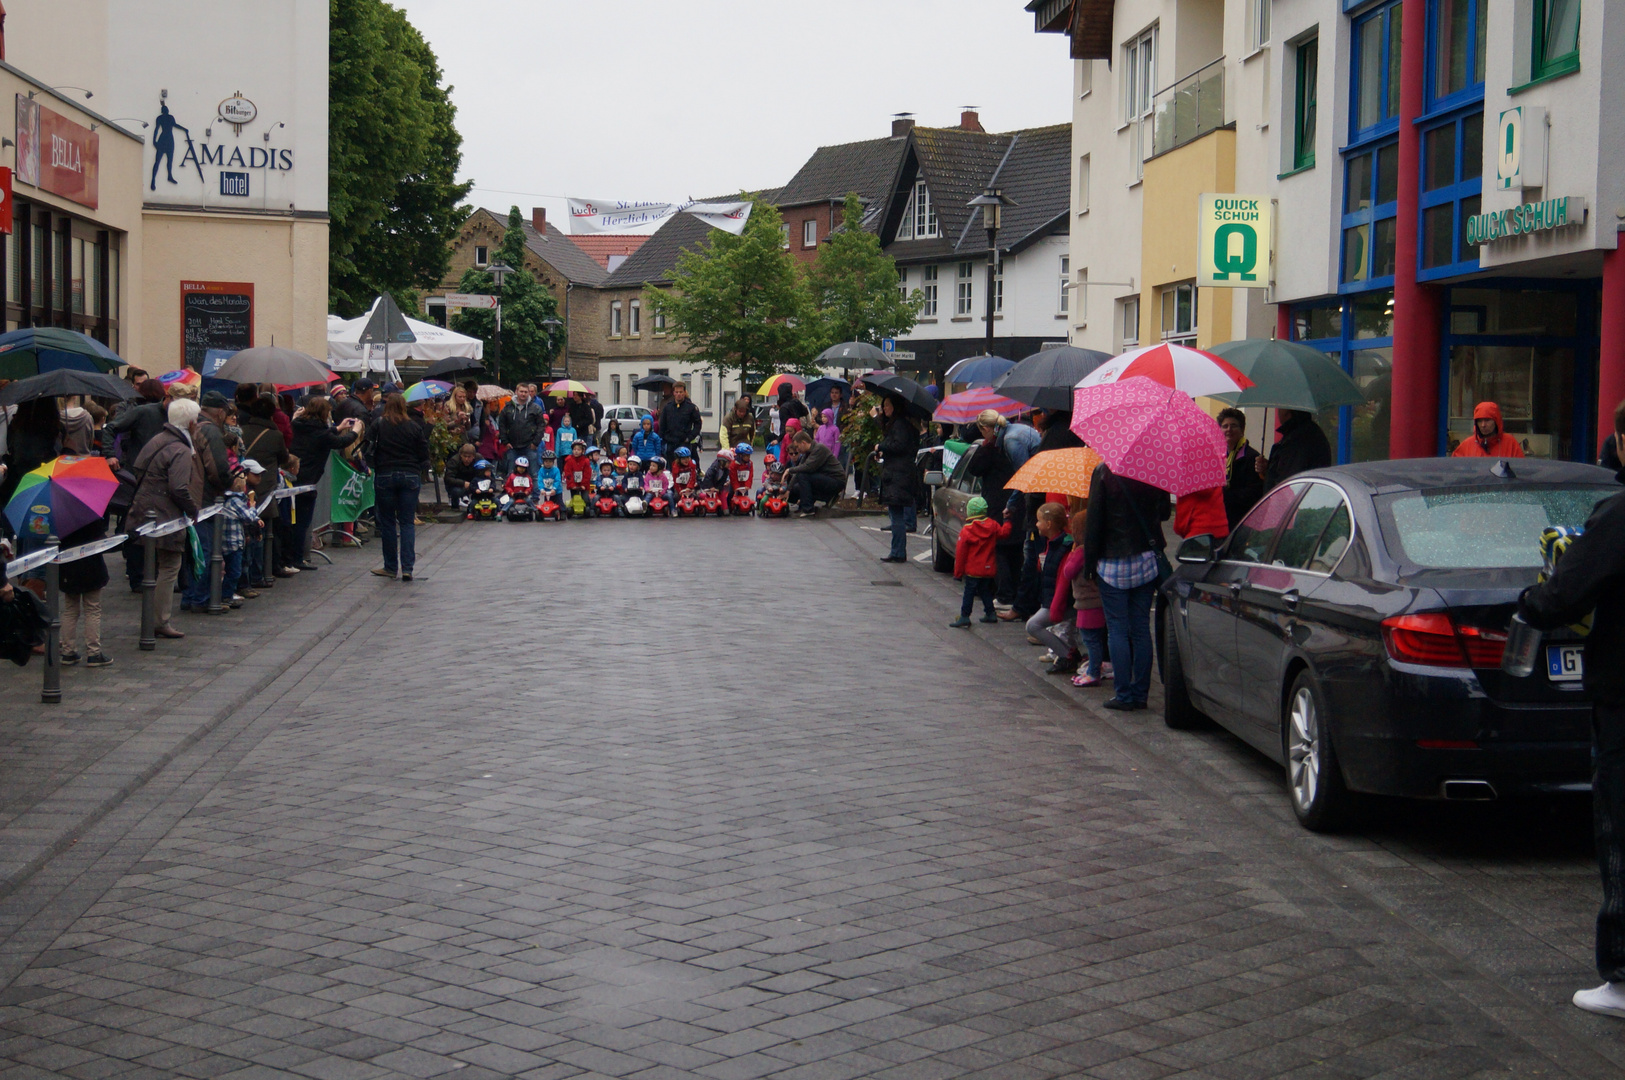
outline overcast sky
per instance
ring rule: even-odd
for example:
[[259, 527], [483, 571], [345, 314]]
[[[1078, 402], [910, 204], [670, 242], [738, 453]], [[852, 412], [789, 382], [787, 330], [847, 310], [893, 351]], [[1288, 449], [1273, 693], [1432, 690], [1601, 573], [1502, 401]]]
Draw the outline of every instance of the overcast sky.
[[626, 0], [611, 4], [579, 0], [395, 0], [436, 51], [453, 91], [463, 140], [463, 177], [477, 181], [470, 201], [493, 208], [547, 206], [551, 222], [564, 222], [564, 196], [658, 200], [716, 196], [785, 183], [817, 147], [888, 135], [893, 112], [911, 111], [922, 126], [957, 125], [961, 106], [977, 106], [988, 131], [1070, 122], [1071, 68], [1063, 35], [1036, 35], [1023, 0]]

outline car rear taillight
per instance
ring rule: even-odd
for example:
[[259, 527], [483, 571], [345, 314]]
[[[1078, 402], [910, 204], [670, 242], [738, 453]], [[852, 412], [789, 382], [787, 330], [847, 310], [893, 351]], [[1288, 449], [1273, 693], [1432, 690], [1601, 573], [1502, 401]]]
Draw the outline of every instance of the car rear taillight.
[[1448, 613], [1436, 612], [1392, 617], [1382, 622], [1382, 635], [1389, 655], [1394, 660], [1430, 666], [1464, 668], [1498, 668], [1507, 640], [1506, 633], [1470, 626], [1457, 625]]

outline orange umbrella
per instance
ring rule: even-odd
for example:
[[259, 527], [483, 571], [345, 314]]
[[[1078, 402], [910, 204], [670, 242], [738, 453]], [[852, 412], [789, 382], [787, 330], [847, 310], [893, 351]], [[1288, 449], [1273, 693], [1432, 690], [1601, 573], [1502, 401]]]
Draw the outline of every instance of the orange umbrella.
[[1102, 463], [1102, 457], [1089, 447], [1073, 447], [1041, 452], [1033, 455], [1015, 474], [1005, 486], [1010, 489], [1031, 493], [1049, 493], [1088, 498], [1093, 470]]

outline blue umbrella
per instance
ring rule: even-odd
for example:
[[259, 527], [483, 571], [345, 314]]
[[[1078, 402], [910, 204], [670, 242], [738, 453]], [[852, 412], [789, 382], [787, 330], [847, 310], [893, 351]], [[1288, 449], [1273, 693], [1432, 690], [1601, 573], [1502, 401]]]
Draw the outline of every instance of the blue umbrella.
[[55, 370], [66, 369], [94, 372], [112, 372], [125, 363], [118, 355], [105, 345], [82, 333], [54, 327], [31, 327], [0, 334], [0, 378], [23, 378]]
[[843, 400], [850, 400], [851, 386], [847, 380], [835, 377], [823, 377], [807, 381], [804, 393], [805, 401], [809, 408], [820, 409], [829, 408], [832, 388], [839, 387], [843, 393]]
[[969, 388], [987, 387], [1015, 366], [1014, 362], [1004, 358], [982, 354], [959, 361], [949, 367], [944, 376], [943, 382], [947, 385], [963, 384]]

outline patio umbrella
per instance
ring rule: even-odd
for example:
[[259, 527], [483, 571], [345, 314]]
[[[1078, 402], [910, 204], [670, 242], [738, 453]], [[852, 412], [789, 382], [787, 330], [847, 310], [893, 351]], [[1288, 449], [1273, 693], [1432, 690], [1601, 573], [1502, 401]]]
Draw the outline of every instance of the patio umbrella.
[[943, 377], [943, 385], [964, 384], [971, 388], [989, 387], [1016, 365], [1013, 361], [998, 356], [980, 355], [959, 361], [949, 367]]
[[831, 376], [827, 376], [807, 381], [804, 393], [804, 399], [809, 408], [821, 409], [830, 407], [830, 390], [837, 388], [841, 389], [845, 400], [850, 400], [850, 384], [847, 380]]
[[983, 410], [992, 409], [1007, 418], [1013, 417], [1026, 410], [1029, 406], [984, 387], [965, 391], [950, 395], [941, 402], [932, 415], [933, 420], [940, 423], [963, 424], [974, 422]]
[[12, 498], [5, 508], [5, 516], [19, 535], [64, 537], [103, 516], [118, 485], [105, 458], [97, 456], [61, 456], [24, 475], [19, 481]]
[[806, 382], [798, 376], [780, 373], [771, 376], [763, 382], [757, 391], [757, 396], [764, 397], [776, 397], [780, 387], [788, 384], [795, 393], [805, 392]]
[[559, 396], [570, 393], [577, 393], [591, 395], [592, 391], [581, 382], [569, 379], [563, 379], [550, 384], [547, 389], [547, 393], [551, 396]]
[[1223, 395], [1236, 406], [1272, 407], [1315, 412], [1334, 406], [1362, 404], [1368, 400], [1360, 388], [1327, 354], [1303, 344], [1271, 339], [1243, 339], [1214, 346], [1209, 351], [1227, 361], [1253, 381], [1254, 385], [1237, 395]]
[[1091, 372], [1112, 358], [1101, 352], [1068, 346], [1062, 346], [1036, 353], [1020, 361], [991, 386], [1003, 395], [1045, 410], [1066, 410], [1071, 407], [1073, 390], [1076, 384]]
[[437, 361], [429, 366], [424, 374], [425, 378], [436, 378], [469, 375], [477, 376], [483, 373], [483, 364], [478, 360], [467, 357], [453, 356]]
[[880, 392], [892, 395], [899, 400], [907, 412], [921, 419], [929, 420], [939, 404], [925, 387], [913, 380], [902, 376], [887, 374], [866, 376], [864, 380], [870, 387]]
[[815, 360], [820, 363], [848, 368], [861, 364], [875, 367], [891, 365], [892, 361], [882, 349], [870, 343], [853, 341], [836, 344], [822, 351]]
[[666, 387], [675, 385], [677, 380], [668, 374], [654, 373], [645, 376], [631, 383], [631, 390], [660, 390]]
[[1099, 453], [1088, 447], [1069, 447], [1035, 453], [1006, 484], [1008, 489], [1033, 493], [1054, 493], [1087, 499], [1094, 470], [1103, 460]]
[[263, 346], [239, 351], [223, 362], [217, 370], [214, 377], [240, 383], [268, 383], [291, 386], [325, 384], [333, 374], [327, 365], [313, 356], [299, 351], [277, 346]]
[[117, 400], [133, 400], [140, 397], [129, 384], [108, 374], [68, 368], [60, 368], [17, 380], [0, 390], [0, 407], [43, 398], [77, 395]]
[[451, 389], [450, 384], [437, 380], [425, 380], [408, 387], [404, 392], [404, 401], [411, 403], [432, 400], [448, 395]]
[[0, 335], [0, 378], [19, 379], [54, 370], [65, 368], [91, 372], [112, 372], [125, 363], [118, 355], [105, 345], [82, 333], [55, 327], [34, 327], [17, 330]]
[[1144, 377], [1167, 387], [1179, 390], [1192, 397], [1238, 392], [1253, 386], [1252, 381], [1228, 362], [1208, 352], [1174, 344], [1164, 343], [1125, 352], [1092, 372], [1077, 384], [1080, 388], [1107, 384], [1131, 377]]
[[1186, 394], [1142, 376], [1133, 376], [1116, 382], [1077, 389], [1074, 393], [1071, 430], [1096, 450], [1116, 474], [1145, 482], [1177, 496], [1224, 485], [1226, 442], [1216, 422]]

